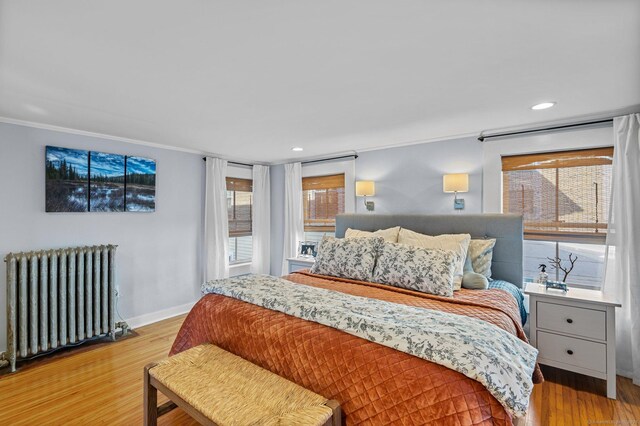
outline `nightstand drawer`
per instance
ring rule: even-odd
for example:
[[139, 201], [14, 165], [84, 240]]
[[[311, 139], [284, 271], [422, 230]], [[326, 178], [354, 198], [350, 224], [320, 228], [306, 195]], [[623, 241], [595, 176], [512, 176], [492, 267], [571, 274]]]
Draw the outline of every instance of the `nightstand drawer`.
[[537, 334], [537, 342], [541, 364], [546, 360], [553, 361], [606, 374], [606, 361], [607, 357], [605, 344], [538, 331]]
[[537, 301], [537, 327], [549, 330], [593, 339], [606, 340], [606, 313], [603, 311], [583, 308]]
[[310, 269], [313, 265], [316, 259], [312, 258], [297, 257], [295, 258], [287, 258], [288, 266], [288, 272], [291, 273], [301, 270], [306, 269]]
[[311, 266], [305, 263], [290, 262], [289, 265], [289, 271], [290, 273], [306, 269], [310, 269]]

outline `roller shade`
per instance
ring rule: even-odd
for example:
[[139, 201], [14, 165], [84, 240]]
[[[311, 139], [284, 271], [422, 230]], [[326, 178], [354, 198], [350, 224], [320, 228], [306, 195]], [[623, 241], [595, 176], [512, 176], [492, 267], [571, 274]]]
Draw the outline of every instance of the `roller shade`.
[[345, 177], [343, 173], [336, 175], [306, 177], [302, 179], [303, 194], [304, 226], [305, 231], [310, 232], [335, 232], [335, 216], [339, 213], [343, 213], [345, 209]]
[[606, 239], [612, 171], [613, 147], [593, 149], [510, 156], [502, 157], [503, 183], [503, 212], [523, 214], [525, 239], [552, 241], [604, 244]]
[[252, 235], [252, 180], [248, 179], [230, 178], [226, 177], [227, 195], [227, 203], [229, 226], [229, 237], [240, 237]]
[[526, 170], [549, 169], [586, 166], [611, 165], [613, 156], [613, 147], [602, 148], [545, 153], [522, 155], [508, 156], [502, 157], [502, 171]]

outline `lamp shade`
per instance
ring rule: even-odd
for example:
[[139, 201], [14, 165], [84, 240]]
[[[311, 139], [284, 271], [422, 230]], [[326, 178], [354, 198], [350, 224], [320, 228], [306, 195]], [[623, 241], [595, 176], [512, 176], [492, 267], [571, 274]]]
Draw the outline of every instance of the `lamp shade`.
[[375, 183], [372, 181], [357, 181], [356, 184], [356, 195], [359, 196], [374, 196], [375, 194]]
[[468, 174], [447, 174], [443, 176], [443, 192], [447, 193], [460, 192], [468, 192], [469, 188], [469, 179]]

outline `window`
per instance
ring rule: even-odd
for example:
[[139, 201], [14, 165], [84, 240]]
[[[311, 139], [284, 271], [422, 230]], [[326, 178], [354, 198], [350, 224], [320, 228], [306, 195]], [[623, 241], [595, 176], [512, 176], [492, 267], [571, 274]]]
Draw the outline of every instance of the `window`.
[[336, 175], [306, 177], [302, 179], [303, 195], [303, 206], [305, 239], [309, 241], [320, 241], [323, 235], [335, 235], [335, 216], [340, 213], [344, 213], [345, 209], [345, 174], [338, 174]]
[[[599, 287], [602, 279], [611, 185], [613, 148], [594, 149], [511, 156], [502, 157], [503, 185], [503, 212], [522, 214], [524, 218], [525, 258], [525, 275], [535, 277], [539, 263], [549, 264], [547, 257], [560, 257], [566, 260], [570, 252], [580, 257], [568, 279], [569, 283], [590, 287]], [[552, 275], [558, 271], [549, 269], [552, 279], [558, 279], [563, 277]]]
[[251, 261], [252, 255], [252, 180], [248, 179], [232, 178], [226, 178], [227, 194], [228, 222], [229, 234], [229, 260], [230, 264], [247, 262]]

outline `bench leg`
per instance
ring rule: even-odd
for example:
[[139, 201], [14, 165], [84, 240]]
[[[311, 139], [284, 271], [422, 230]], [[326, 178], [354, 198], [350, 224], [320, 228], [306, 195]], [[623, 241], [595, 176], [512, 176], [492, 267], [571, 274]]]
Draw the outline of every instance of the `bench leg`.
[[157, 364], [153, 363], [144, 367], [144, 399], [143, 406], [144, 411], [143, 415], [144, 417], [143, 426], [156, 426], [157, 424], [158, 413], [157, 404], [157, 389], [151, 385], [149, 370]]
[[327, 426], [342, 426], [342, 414], [341, 407], [338, 401], [334, 400], [329, 400], [324, 404], [332, 409], [333, 413], [332, 418], [327, 422]]

